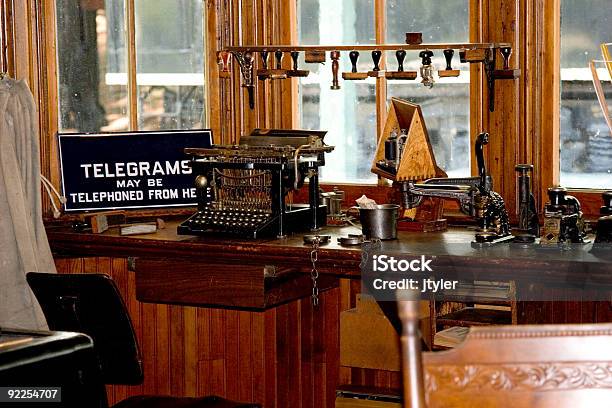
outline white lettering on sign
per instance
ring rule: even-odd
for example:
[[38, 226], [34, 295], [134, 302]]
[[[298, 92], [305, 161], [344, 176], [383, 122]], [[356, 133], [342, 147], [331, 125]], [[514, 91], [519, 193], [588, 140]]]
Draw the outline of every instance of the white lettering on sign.
[[142, 180], [117, 180], [117, 188], [138, 188], [141, 181]]
[[121, 162], [113, 163], [88, 163], [79, 165], [83, 170], [85, 178], [117, 178], [132, 177], [177, 175], [181, 174], [186, 175], [192, 174], [192, 170], [188, 160], [180, 161], [130, 162], [125, 163]]
[[148, 198], [150, 199], [161, 200], [176, 199], [179, 197], [177, 189], [163, 189], [161, 190], [149, 190], [148, 193]]
[[184, 188], [182, 191], [183, 198], [196, 198], [197, 196], [196, 188]]
[[73, 203], [90, 203], [113, 202], [144, 200], [144, 191], [130, 190], [128, 191], [102, 192], [84, 193], [71, 193], [70, 197]]

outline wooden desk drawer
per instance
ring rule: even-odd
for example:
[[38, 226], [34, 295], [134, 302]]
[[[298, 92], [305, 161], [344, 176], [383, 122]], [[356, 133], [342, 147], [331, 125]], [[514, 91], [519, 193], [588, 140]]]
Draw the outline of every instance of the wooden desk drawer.
[[[136, 260], [136, 291], [137, 299], [143, 302], [176, 304], [198, 306], [211, 306], [255, 310], [264, 310], [294, 300], [310, 296], [312, 292], [312, 283], [309, 275], [289, 268], [277, 268], [272, 266], [224, 263], [214, 264], [199, 262], [189, 259], [153, 259], [141, 258]], [[321, 275], [318, 281], [320, 292], [338, 286], [338, 280], [334, 277]]]

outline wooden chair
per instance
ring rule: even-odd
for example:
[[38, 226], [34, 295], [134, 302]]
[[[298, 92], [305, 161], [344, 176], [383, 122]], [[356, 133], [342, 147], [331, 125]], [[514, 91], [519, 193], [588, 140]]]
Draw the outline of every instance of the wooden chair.
[[399, 301], [399, 312], [403, 327], [401, 335], [404, 394], [404, 406], [409, 408], [468, 407], [488, 408], [509, 407], [567, 408], [609, 406], [612, 402], [612, 324], [473, 327], [463, 344], [452, 350], [434, 353], [421, 353], [418, 329], [418, 301]]
[[[27, 280], [41, 306], [51, 330], [85, 333], [93, 339], [95, 352], [100, 366], [102, 382], [106, 384], [137, 385], [142, 383], [144, 375], [136, 336], [124, 302], [114, 282], [107, 274], [77, 274], [71, 275], [36, 273], [27, 273]], [[230, 401], [214, 396], [195, 398], [163, 396], [135, 396], [119, 402], [112, 408], [261, 408], [256, 404], [247, 404]], [[101, 399], [107, 399], [105, 393]], [[103, 406], [108, 405], [103, 401]]]

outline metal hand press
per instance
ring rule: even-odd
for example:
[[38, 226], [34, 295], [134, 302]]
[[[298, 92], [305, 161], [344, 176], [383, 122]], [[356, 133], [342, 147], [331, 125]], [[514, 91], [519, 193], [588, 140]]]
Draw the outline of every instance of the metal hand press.
[[571, 243], [578, 244], [582, 244], [590, 242], [586, 238], [585, 226], [580, 202], [574, 197], [567, 194], [567, 189], [560, 187], [548, 188], [549, 202], [545, 205], [544, 220], [544, 224], [540, 244], [545, 246], [548, 245], [567, 244]]
[[487, 173], [484, 157], [484, 146], [488, 144], [489, 138], [489, 133], [482, 133], [477, 137], [475, 148], [479, 173], [477, 177], [460, 178], [456, 179], [448, 178], [436, 178], [427, 180], [422, 183], [415, 183], [411, 181], [402, 182], [401, 187], [404, 208], [414, 208], [421, 204], [424, 197], [435, 197], [455, 200], [459, 202], [461, 211], [477, 220], [479, 227], [472, 245], [476, 247], [488, 246], [508, 241], [513, 238], [510, 232], [508, 216], [503, 198], [499, 194], [492, 190], [492, 179]]

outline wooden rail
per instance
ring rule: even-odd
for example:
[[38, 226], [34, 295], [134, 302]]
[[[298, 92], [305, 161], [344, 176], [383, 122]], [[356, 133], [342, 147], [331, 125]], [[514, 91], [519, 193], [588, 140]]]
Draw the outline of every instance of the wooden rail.
[[365, 50], [413, 50], [436, 49], [493, 49], [505, 47], [511, 47], [511, 43], [432, 43], [428, 44], [425, 43], [421, 44], [367, 44], [345, 45], [254, 45], [232, 46], [226, 47], [224, 51], [235, 52], [245, 52], [249, 51], [253, 52], [276, 51], [342, 51]]

